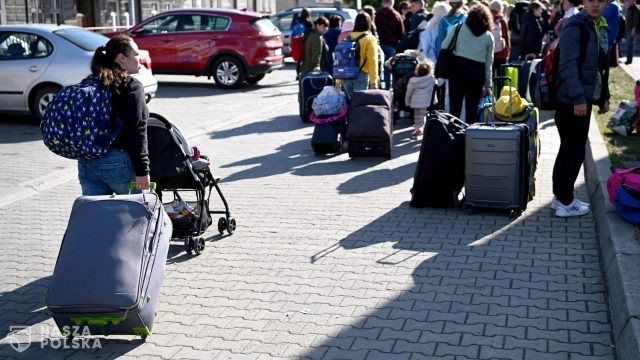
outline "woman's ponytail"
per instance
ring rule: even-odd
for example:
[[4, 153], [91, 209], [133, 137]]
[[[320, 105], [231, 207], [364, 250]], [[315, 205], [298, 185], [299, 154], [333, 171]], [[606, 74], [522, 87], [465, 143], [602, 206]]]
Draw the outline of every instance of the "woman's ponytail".
[[125, 70], [120, 67], [116, 62], [116, 57], [121, 53], [127, 56], [133, 49], [131, 45], [131, 38], [125, 35], [119, 35], [109, 40], [106, 45], [100, 46], [95, 50], [91, 66], [92, 74], [99, 76], [100, 79], [104, 86], [110, 87], [114, 92], [119, 93], [122, 85], [128, 75]]

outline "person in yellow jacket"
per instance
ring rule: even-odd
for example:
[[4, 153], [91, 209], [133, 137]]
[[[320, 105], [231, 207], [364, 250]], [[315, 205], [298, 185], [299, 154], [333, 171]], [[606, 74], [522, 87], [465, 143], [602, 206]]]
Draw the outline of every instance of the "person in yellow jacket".
[[357, 79], [336, 79], [336, 86], [339, 90], [343, 86], [347, 97], [351, 98], [351, 94], [355, 91], [360, 91], [372, 88], [377, 88], [378, 78], [378, 41], [376, 37], [371, 34], [372, 21], [370, 16], [366, 12], [361, 12], [356, 17], [353, 31], [350, 36], [353, 40], [365, 33], [367, 34], [359, 40], [360, 52], [360, 63], [361, 71]]

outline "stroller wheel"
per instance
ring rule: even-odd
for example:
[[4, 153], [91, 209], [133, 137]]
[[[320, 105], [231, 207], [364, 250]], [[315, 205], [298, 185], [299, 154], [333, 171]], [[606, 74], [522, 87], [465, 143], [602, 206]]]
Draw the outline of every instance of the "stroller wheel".
[[220, 217], [218, 223], [218, 230], [221, 235], [222, 235], [227, 228], [227, 219], [224, 217]]
[[198, 237], [194, 239], [194, 250], [196, 255], [200, 255], [204, 250], [205, 246], [205, 242], [204, 237]]
[[185, 250], [188, 255], [192, 255], [192, 253], [194, 249], [194, 241], [192, 237], [187, 237], [185, 240], [185, 245], [184, 243]]
[[228, 220], [227, 229], [227, 233], [228, 231], [229, 235], [232, 235], [236, 229], [237, 226], [235, 218], [231, 217]]

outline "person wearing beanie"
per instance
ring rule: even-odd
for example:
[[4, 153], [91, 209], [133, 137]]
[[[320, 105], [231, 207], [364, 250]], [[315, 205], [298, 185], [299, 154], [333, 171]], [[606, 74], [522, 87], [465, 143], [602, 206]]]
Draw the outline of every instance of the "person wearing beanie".
[[348, 37], [351, 33], [353, 31], [355, 22], [351, 19], [346, 19], [342, 26], [340, 35], [338, 37], [338, 43], [341, 42]]
[[511, 46], [510, 38], [507, 21], [506, 21], [502, 12], [503, 6], [503, 0], [494, 0], [489, 4], [489, 8], [493, 16], [494, 23], [493, 26], [492, 34], [494, 38], [494, 55], [493, 70], [497, 75], [501, 76], [502, 64], [506, 64], [509, 57]]

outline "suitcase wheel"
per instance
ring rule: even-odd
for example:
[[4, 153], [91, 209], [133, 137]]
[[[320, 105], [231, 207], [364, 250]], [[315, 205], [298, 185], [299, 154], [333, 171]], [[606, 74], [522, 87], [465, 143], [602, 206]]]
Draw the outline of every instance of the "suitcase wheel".
[[141, 338], [142, 342], [146, 342], [147, 336], [149, 335], [145, 334], [141, 334]]

